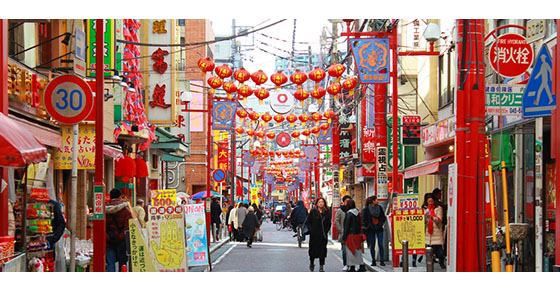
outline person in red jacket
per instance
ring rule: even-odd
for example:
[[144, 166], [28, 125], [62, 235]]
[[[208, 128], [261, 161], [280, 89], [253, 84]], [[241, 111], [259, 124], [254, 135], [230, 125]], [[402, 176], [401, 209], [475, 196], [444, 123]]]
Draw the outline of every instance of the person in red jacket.
[[127, 202], [121, 201], [122, 192], [118, 189], [112, 189], [110, 192], [110, 196], [111, 200], [106, 204], [106, 261], [107, 265], [106, 270], [108, 272], [116, 272], [115, 264], [118, 260], [120, 272], [122, 266], [127, 264], [125, 231], [129, 229], [129, 221], [132, 217], [132, 214]]

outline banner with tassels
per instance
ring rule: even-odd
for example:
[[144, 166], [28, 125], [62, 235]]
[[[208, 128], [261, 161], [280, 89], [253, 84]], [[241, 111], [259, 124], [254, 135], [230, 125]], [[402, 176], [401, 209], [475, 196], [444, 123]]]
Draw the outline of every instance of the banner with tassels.
[[389, 39], [385, 38], [369, 38], [367, 39], [349, 39], [351, 49], [358, 69], [357, 71], [360, 79], [360, 83], [389, 83]]
[[237, 108], [237, 102], [225, 101], [218, 101], [214, 103], [213, 112], [213, 130], [230, 130], [232, 126]]

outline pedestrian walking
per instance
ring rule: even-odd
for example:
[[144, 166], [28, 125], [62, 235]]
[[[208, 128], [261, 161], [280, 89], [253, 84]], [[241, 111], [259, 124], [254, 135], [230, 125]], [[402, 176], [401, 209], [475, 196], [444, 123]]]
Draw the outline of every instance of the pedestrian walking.
[[359, 266], [359, 272], [366, 272], [365, 266], [363, 261], [362, 250], [363, 237], [360, 213], [356, 207], [354, 200], [348, 198], [347, 203], [347, 210], [344, 221], [344, 228], [342, 240], [344, 241], [346, 250], [346, 260], [349, 267], [348, 271], [355, 272], [355, 266]]
[[231, 210], [230, 215], [228, 220], [228, 224], [232, 227], [233, 239], [234, 241], [238, 241], [239, 235], [239, 224], [240, 226], [238, 219], [237, 212], [239, 209], [240, 203], [239, 203]]
[[140, 224], [141, 228], [146, 228], [145, 217], [146, 213], [144, 209], [144, 202], [141, 198], [136, 201], [136, 205], [137, 206], [133, 207], [133, 211], [135, 214]]
[[227, 226], [228, 234], [230, 241], [233, 241], [232, 236], [233, 232], [233, 228], [231, 223], [230, 222], [230, 216], [231, 212], [233, 209], [234, 208], [233, 205], [230, 205], [226, 214], [225, 219], [224, 221]]
[[244, 241], [243, 231], [242, 223], [243, 223], [247, 213], [247, 207], [243, 204], [240, 203], [239, 205], [236, 213], [237, 217], [237, 223], [239, 227], [238, 232], [238, 236], [237, 240], [241, 242]]
[[320, 266], [319, 272], [324, 272], [325, 259], [327, 255], [328, 232], [329, 232], [331, 225], [331, 214], [324, 198], [319, 198], [316, 200], [315, 207], [310, 212], [307, 219], [307, 226], [310, 232], [309, 249], [308, 253], [310, 258], [310, 271], [314, 271], [314, 260], [318, 257]]
[[372, 266], [376, 266], [375, 248], [376, 238], [379, 249], [380, 266], [385, 266], [384, 260], [383, 237], [383, 226], [386, 221], [386, 217], [383, 209], [378, 203], [376, 195], [366, 198], [365, 207], [361, 210], [362, 222], [362, 228], [364, 229], [370, 249], [370, 253], [372, 260]]
[[433, 194], [426, 194], [428, 206], [425, 212], [426, 231], [425, 238], [426, 246], [432, 247], [442, 269], [446, 269], [445, 262], [445, 255], [443, 249], [443, 240], [444, 242], [443, 229], [442, 219], [443, 213], [443, 208], [437, 205], [436, 201]]
[[344, 227], [344, 221], [346, 214], [346, 207], [347, 201], [352, 198], [348, 195], [345, 195], [342, 199], [340, 207], [336, 212], [334, 222], [336, 229], [338, 232], [338, 237], [337, 239], [340, 244], [341, 242], [341, 248], [343, 264], [343, 271], [346, 271], [350, 268], [347, 264], [346, 251], [346, 247], [343, 239]]
[[128, 203], [122, 200], [122, 192], [118, 189], [112, 189], [110, 192], [110, 196], [111, 200], [106, 204], [106, 256], [107, 267], [106, 270], [109, 272], [116, 272], [115, 264], [118, 260], [119, 266], [119, 271], [121, 271], [122, 266], [127, 264], [126, 246], [125, 235], [125, 231], [129, 229], [129, 221], [132, 217], [132, 213], [128, 206]]
[[247, 247], [251, 248], [252, 246], [253, 239], [257, 229], [260, 227], [260, 224], [255, 213], [255, 210], [251, 205], [248, 209], [248, 213], [247, 213], [241, 226], [244, 236], [247, 240]]
[[213, 235], [214, 237], [214, 242], [219, 241], [220, 239], [220, 229], [221, 221], [220, 216], [222, 212], [222, 208], [221, 208], [217, 198], [213, 196], [211, 206], [211, 223], [214, 229]]

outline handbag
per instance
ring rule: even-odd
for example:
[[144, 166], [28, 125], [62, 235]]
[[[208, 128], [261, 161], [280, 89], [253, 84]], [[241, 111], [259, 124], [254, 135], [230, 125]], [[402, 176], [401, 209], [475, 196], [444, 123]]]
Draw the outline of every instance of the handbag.
[[228, 232], [232, 232], [232, 225], [230, 225], [232, 224], [228, 225]]

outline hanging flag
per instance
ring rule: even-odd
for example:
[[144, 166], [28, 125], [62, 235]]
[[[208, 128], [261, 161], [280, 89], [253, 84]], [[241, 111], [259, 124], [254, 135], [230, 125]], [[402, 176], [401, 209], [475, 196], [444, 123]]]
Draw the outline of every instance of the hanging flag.
[[237, 107], [237, 102], [225, 101], [218, 101], [214, 103], [213, 114], [213, 130], [230, 130], [234, 119]]
[[303, 152], [305, 155], [305, 160], [307, 160], [309, 162], [317, 162], [319, 154], [319, 152], [317, 148], [317, 146], [305, 146], [301, 147]]
[[328, 144], [332, 144], [332, 128], [330, 125], [329, 128], [325, 131], [320, 131], [317, 137], [318, 144], [323, 145]]

